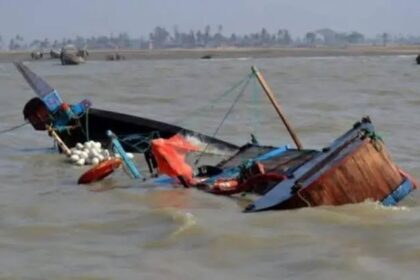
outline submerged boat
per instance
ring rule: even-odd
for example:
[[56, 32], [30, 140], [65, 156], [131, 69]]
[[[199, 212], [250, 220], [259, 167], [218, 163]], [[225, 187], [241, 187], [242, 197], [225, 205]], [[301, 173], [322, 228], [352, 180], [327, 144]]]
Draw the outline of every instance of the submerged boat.
[[353, 203], [358, 203], [368, 200], [379, 201], [386, 205], [395, 205], [412, 191], [416, 186], [414, 180], [393, 162], [383, 142], [377, 135], [369, 118], [365, 118], [356, 123], [353, 128], [322, 150], [290, 149], [286, 147], [272, 148], [250, 145], [243, 147], [237, 154], [215, 166], [219, 173], [199, 182], [196, 186], [208, 192], [219, 194], [254, 193], [261, 196], [245, 208], [245, 212], [252, 212], [276, 209], [282, 210], [325, 205], [339, 205]]
[[[302, 145], [276, 102], [272, 100], [296, 144], [297, 148], [292, 149], [287, 146], [279, 147], [269, 147], [252, 144], [248, 144], [240, 148], [235, 155], [213, 166], [202, 166], [194, 173], [182, 157], [178, 156], [177, 147], [171, 149], [172, 144], [170, 140], [153, 140], [152, 145], [152, 152], [157, 161], [157, 166], [160, 172], [177, 179], [184, 185], [198, 188], [207, 192], [221, 195], [252, 194], [256, 195], [256, 199], [243, 210], [247, 212], [255, 212], [269, 210], [282, 210], [325, 205], [340, 205], [354, 203], [360, 203], [367, 200], [378, 201], [387, 206], [395, 205], [416, 188], [415, 180], [402, 170], [392, 161], [383, 141], [377, 134], [369, 117], [365, 117], [354, 125], [351, 129], [322, 150], [313, 150], [303, 149]], [[273, 96], [269, 87], [258, 70], [252, 69], [271, 101]], [[165, 149], [159, 147], [167, 145]]]
[[74, 147], [78, 142], [82, 143], [89, 140], [97, 141], [104, 144], [108, 142], [107, 130], [112, 130], [119, 138], [125, 150], [132, 152], [146, 152], [150, 147], [150, 140], [157, 138], [168, 138], [177, 134], [181, 134], [185, 137], [209, 146], [229, 152], [234, 152], [239, 148], [236, 145], [181, 127], [155, 120], [94, 108], [91, 107], [90, 101], [84, 100], [77, 104], [70, 105], [64, 102], [57, 90], [53, 89], [49, 84], [39, 77], [26, 66], [20, 62], [14, 64], [35, 92], [38, 97], [32, 99], [24, 106], [23, 113], [25, 119], [29, 121], [36, 130], [46, 130], [46, 125], [50, 125], [67, 146]]
[[168, 142], [169, 147], [161, 151], [151, 148], [157, 161], [158, 170], [175, 178], [184, 177], [179, 183], [200, 189], [213, 194], [221, 195], [254, 194], [254, 201], [245, 208], [244, 212], [255, 212], [269, 210], [282, 210], [325, 205], [339, 205], [363, 202], [367, 200], [378, 201], [387, 206], [395, 205], [417, 187], [415, 181], [392, 161], [383, 141], [377, 135], [369, 118], [367, 117], [354, 124], [353, 128], [338, 138], [325, 148], [321, 150], [293, 149], [287, 146], [277, 147], [271, 147], [249, 144], [242, 147], [231, 157], [213, 166], [204, 165], [198, 168], [194, 175], [187, 173], [191, 169], [177, 157], [173, 156], [174, 152], [169, 148], [172, 144]]
[[[91, 139], [107, 144], [111, 134], [114, 149], [121, 157], [124, 163], [136, 178], [140, 178], [134, 164], [128, 160], [124, 150], [141, 152], [145, 153], [150, 173], [170, 176], [170, 182], [188, 187], [194, 187], [213, 194], [224, 195], [252, 194], [253, 201], [245, 207], [244, 212], [292, 209], [325, 205], [339, 205], [362, 202], [366, 200], [380, 201], [383, 205], [395, 205], [417, 187], [415, 181], [392, 161], [383, 141], [377, 134], [371, 120], [366, 116], [348, 131], [322, 150], [304, 149], [300, 141], [276, 100], [270, 88], [260, 72], [254, 66], [249, 79], [256, 78], [288, 130], [297, 148], [261, 146], [257, 142], [240, 147], [209, 136], [169, 124], [113, 112], [90, 108], [90, 102], [85, 100], [75, 105], [66, 105], [56, 91], [22, 64], [18, 63], [17, 67], [39, 97], [29, 101], [23, 111], [25, 119], [28, 119], [36, 130], [44, 130], [49, 127], [71, 147], [76, 143]], [[193, 167], [184, 159], [187, 153], [198, 153], [199, 157], [210, 146], [229, 151], [231, 156], [215, 165], [202, 165], [195, 170], [196, 160]], [[110, 162], [109, 166], [103, 162], [87, 172], [90, 181], [98, 180], [111, 173], [115, 168], [115, 162]], [[189, 137], [194, 137], [207, 144], [204, 149], [189, 141]], [[161, 178], [152, 178], [151, 182], [162, 182]], [[232, 110], [242, 91], [229, 109]]]

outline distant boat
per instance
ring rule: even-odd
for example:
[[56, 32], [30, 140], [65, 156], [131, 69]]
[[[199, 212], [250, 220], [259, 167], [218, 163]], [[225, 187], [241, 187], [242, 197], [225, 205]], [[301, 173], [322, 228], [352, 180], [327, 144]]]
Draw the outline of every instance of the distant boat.
[[60, 55], [60, 58], [62, 65], [77, 65], [81, 63], [84, 63], [85, 61], [83, 53], [73, 45], [72, 44], [68, 44], [62, 48]]
[[51, 49], [49, 55], [50, 53], [50, 58], [53, 59], [60, 59], [61, 52], [53, 49]]
[[204, 55], [200, 58], [203, 59], [211, 59], [214, 57], [212, 55], [208, 54], [206, 55]]
[[125, 60], [125, 56], [118, 53], [114, 53], [106, 55], [106, 60], [111, 61]]
[[35, 60], [38, 60], [43, 58], [43, 52], [39, 51], [35, 51], [31, 52], [31, 58]]
[[419, 66], [420, 64], [420, 53], [416, 58], [416, 62]]

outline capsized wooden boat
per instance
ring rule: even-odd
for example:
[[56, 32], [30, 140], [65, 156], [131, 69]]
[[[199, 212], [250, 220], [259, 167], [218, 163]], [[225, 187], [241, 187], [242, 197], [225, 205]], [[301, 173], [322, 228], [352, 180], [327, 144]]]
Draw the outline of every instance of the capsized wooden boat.
[[[280, 210], [327, 205], [341, 205], [351, 203], [358, 203], [368, 200], [380, 201], [385, 205], [394, 205], [409, 194], [416, 186], [414, 180], [397, 166], [391, 159], [382, 140], [377, 135], [374, 127], [368, 117], [358, 122], [348, 131], [322, 150], [312, 150], [304, 149], [300, 141], [287, 120], [265, 81], [257, 70], [253, 68], [254, 73], [291, 135], [296, 145], [296, 149], [285, 147], [268, 147], [256, 145], [247, 145], [241, 148], [214, 138], [199, 134], [202, 139], [210, 144], [238, 151], [236, 154], [214, 166], [202, 166], [194, 176], [187, 166], [181, 166], [184, 157], [172, 157], [178, 159], [171, 165], [171, 158], [162, 159], [166, 169], [185, 186], [194, 186], [210, 193], [221, 194], [254, 193], [259, 197], [245, 208], [244, 212], [255, 212], [267, 210]], [[90, 108], [88, 102], [82, 102], [71, 108], [72, 115], [68, 115], [69, 105], [63, 102], [57, 92], [23, 65], [16, 65], [40, 98], [33, 99], [25, 106], [24, 115], [37, 130], [52, 125], [63, 137], [64, 142], [70, 140], [61, 128], [71, 129], [71, 121], [75, 121], [74, 131], [81, 130], [80, 138], [88, 131], [99, 138], [107, 134], [106, 130], [112, 128], [121, 133], [130, 132], [132, 128], [158, 130], [169, 138], [176, 140], [176, 135], [187, 136], [193, 132], [166, 124], [134, 117], [111, 112], [96, 111], [99, 116], [103, 113], [103, 118], [95, 119], [92, 129], [77, 122], [92, 115], [82, 109]], [[174, 155], [173, 150], [159, 149], [165, 153]], [[192, 145], [183, 150], [196, 150]], [[155, 140], [148, 139], [147, 146]], [[155, 158], [161, 155], [153, 154], [152, 146], [152, 154]], [[126, 126], [127, 131], [119, 130]], [[129, 149], [133, 145], [124, 145]], [[182, 143], [178, 137], [177, 144]]]
[[[383, 142], [376, 134], [373, 126], [368, 118], [363, 118], [361, 122], [356, 123], [353, 128], [302, 165], [295, 169], [285, 173], [286, 179], [274, 186], [253, 204], [248, 206], [246, 211], [259, 211], [273, 209], [290, 209], [304, 207], [326, 205], [339, 205], [351, 203], [359, 203], [367, 200], [380, 201], [386, 205], [394, 205], [402, 199], [416, 187], [414, 181], [393, 162]], [[279, 171], [277, 165], [273, 170]]]
[[[254, 145], [247, 145], [239, 149], [236, 154], [214, 166], [204, 166], [198, 169], [197, 175], [193, 177], [187, 172], [188, 168], [179, 169], [182, 163], [176, 161], [169, 173], [182, 176], [187, 183], [210, 193], [229, 195], [241, 193], [252, 193], [256, 194], [260, 197], [245, 208], [245, 212], [253, 212], [276, 209], [280, 210], [327, 205], [339, 205], [362, 202], [366, 200], [380, 201], [385, 205], [394, 205], [410, 193], [416, 186], [414, 179], [400, 169], [392, 160], [381, 138], [377, 135], [369, 117], [365, 117], [352, 128], [321, 151], [304, 149], [299, 139], [293, 130], [274, 97], [268, 85], [255, 67], [253, 71], [290, 133], [297, 147], [293, 149], [286, 147], [277, 148]], [[165, 157], [165, 168], [169, 169], [172, 151], [162, 149], [163, 153], [154, 156]], [[152, 151], [159, 152], [152, 147]]]
[[[200, 166], [194, 178], [189, 179], [180, 167], [184, 164], [172, 156], [168, 156], [162, 162], [173, 167], [172, 177], [177, 178], [182, 175], [191, 186], [213, 194], [223, 195], [254, 194], [255, 200], [245, 208], [244, 212], [255, 212], [269, 210], [283, 210], [326, 205], [338, 205], [360, 203], [368, 200], [379, 201], [388, 206], [396, 204], [416, 188], [415, 181], [392, 161], [383, 141], [377, 135], [369, 118], [365, 117], [348, 131], [322, 150], [292, 149], [287, 146], [277, 147], [271, 147], [248, 144], [240, 148], [236, 154], [214, 166]], [[166, 149], [165, 153], [171, 155], [172, 151]], [[158, 159], [158, 169], [160, 163]], [[160, 157], [163, 155], [154, 155]]]
[[150, 146], [150, 140], [156, 138], [168, 138], [177, 134], [193, 139], [210, 147], [223, 150], [227, 152], [233, 152], [237, 150], [238, 146], [216, 138], [174, 125], [154, 120], [95, 108], [91, 108], [91, 104], [87, 99], [77, 104], [69, 105], [63, 101], [59, 93], [22, 63], [15, 63], [17, 68], [35, 92], [38, 97], [31, 99], [25, 106], [23, 110], [24, 118], [30, 121], [30, 122], [36, 130], [45, 130], [46, 125], [51, 125], [66, 145], [73, 148], [78, 142], [82, 143], [89, 140], [99, 141], [104, 144], [108, 142], [107, 130], [112, 130], [120, 139], [125, 150], [132, 152], [144, 152], [148, 150]]

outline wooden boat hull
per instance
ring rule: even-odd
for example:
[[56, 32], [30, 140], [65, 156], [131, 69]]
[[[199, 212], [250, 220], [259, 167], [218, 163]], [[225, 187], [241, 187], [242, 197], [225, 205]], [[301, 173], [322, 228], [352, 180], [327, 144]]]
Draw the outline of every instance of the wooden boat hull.
[[[378, 143], [374, 144], [369, 140], [364, 140], [354, 153], [347, 156], [305, 188], [301, 190], [296, 190], [296, 194], [278, 206], [277, 209], [290, 209], [310, 206], [331, 205], [339, 205], [353, 203], [360, 203], [368, 199], [375, 201], [382, 201], [399, 186], [402, 184], [405, 179], [399, 172], [397, 168], [390, 159], [384, 145]], [[376, 150], [378, 146], [382, 150]]]
[[65, 129], [57, 133], [70, 148], [74, 146], [79, 142], [83, 143], [88, 140], [92, 140], [101, 142], [105, 144], [109, 142], [109, 137], [106, 135], [108, 130], [113, 131], [119, 138], [124, 149], [129, 152], [145, 152], [150, 146], [150, 140], [156, 138], [169, 138], [177, 134], [180, 134], [186, 137], [191, 137], [202, 143], [207, 144], [218, 149], [228, 151], [235, 151], [239, 148], [235, 145], [216, 138], [177, 126], [149, 119], [99, 109], [91, 108], [78, 120], [74, 129], [68, 130]]
[[352, 203], [359, 203], [367, 200], [382, 201], [387, 205], [395, 204], [413, 189], [415, 188], [415, 184], [405, 176], [391, 159], [382, 141], [375, 135], [373, 127], [368, 119], [364, 119], [361, 123], [356, 124], [354, 128], [338, 139], [329, 147], [304, 164], [292, 174], [288, 174], [288, 178], [275, 186], [255, 202], [247, 207], [246, 211], [251, 212], [275, 209], [283, 210], [324, 205], [340, 205]]
[[174, 125], [158, 121], [125, 114], [93, 108], [87, 109], [90, 105], [90, 101], [88, 105], [83, 105], [84, 101], [73, 106], [80, 109], [76, 117], [68, 119], [62, 109], [64, 103], [61, 99], [59, 93], [55, 90], [45, 81], [32, 72], [28, 67], [21, 63], [15, 63], [17, 68], [38, 96], [38, 98], [31, 99], [25, 106], [23, 112], [24, 118], [29, 120], [36, 130], [45, 130], [45, 124], [52, 125], [59, 136], [67, 146], [73, 147], [79, 142], [84, 142], [90, 140], [98, 141], [104, 144], [110, 142], [106, 131], [111, 130], [119, 137], [124, 149], [130, 152], [145, 152], [150, 146], [150, 140], [158, 137], [167, 138], [171, 137], [176, 134], [180, 134], [186, 137], [192, 137], [210, 148], [215, 148], [229, 152], [236, 151], [239, 147], [235, 145], [219, 139]]
[[[240, 154], [247, 151], [252, 153], [244, 160], [263, 161], [269, 168], [270, 176], [275, 174], [278, 181], [260, 187], [257, 193], [263, 196], [245, 208], [246, 213], [274, 209], [289, 209], [325, 205], [340, 205], [350, 203], [358, 203], [369, 199], [383, 202], [386, 206], [395, 204], [417, 186], [393, 163], [381, 139], [377, 136], [369, 118], [363, 118], [361, 122], [356, 123], [353, 128], [333, 142], [330, 146], [320, 151], [300, 149], [300, 141], [291, 133], [298, 149], [294, 150], [271, 149], [265, 154], [260, 154], [260, 147], [254, 151], [248, 149], [240, 150], [236, 156], [215, 166], [222, 173], [207, 179], [207, 183], [219, 179], [220, 175], [240, 180], [249, 179], [244, 176], [249, 170], [247, 166], [243, 166], [244, 159]], [[73, 146], [78, 142], [84, 142], [85, 140], [108, 141], [107, 131], [111, 130], [120, 137], [121, 143], [126, 150], [140, 152], [132, 147], [146, 151], [152, 139], [151, 134], [158, 133], [155, 137], [169, 138], [176, 134], [195, 137], [203, 142], [223, 149], [238, 150], [237, 146], [220, 140], [172, 125], [132, 116], [97, 109], [79, 110], [82, 114], [75, 114], [77, 118], [71, 117], [70, 124], [64, 114], [68, 112], [68, 104], [63, 103], [58, 93], [23, 65], [17, 64], [24, 77], [42, 100], [34, 105], [44, 104], [53, 116], [52, 121], [60, 136], [68, 146]], [[46, 115], [39, 110], [27, 110], [33, 112], [27, 116], [32, 116], [36, 127], [42, 127]], [[56, 121], [64, 120], [62, 125]], [[275, 151], [275, 155], [266, 156]], [[136, 137], [132, 134], [141, 134]], [[35, 105], [28, 108], [34, 109]]]
[[[247, 207], [245, 212], [254, 212], [268, 210], [282, 210], [325, 205], [338, 205], [360, 203], [367, 200], [379, 201], [386, 205], [395, 205], [415, 188], [415, 182], [393, 162], [383, 142], [376, 134], [373, 126], [368, 118], [364, 118], [361, 122], [356, 123], [353, 129], [337, 139], [328, 147], [321, 151], [313, 150], [291, 149], [286, 146], [282, 147], [271, 147], [248, 144], [240, 148], [236, 154], [214, 166], [206, 166], [199, 167], [193, 186], [209, 193], [221, 195], [230, 195], [244, 193], [252, 193], [261, 197]], [[170, 162], [172, 158], [168, 157], [165, 162]]]

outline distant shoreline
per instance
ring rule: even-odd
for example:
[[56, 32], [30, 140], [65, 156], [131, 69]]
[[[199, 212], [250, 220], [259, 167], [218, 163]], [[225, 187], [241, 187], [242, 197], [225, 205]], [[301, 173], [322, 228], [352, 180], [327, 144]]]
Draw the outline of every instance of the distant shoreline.
[[[171, 59], [199, 59], [206, 56], [212, 58], [241, 58], [245, 57], [260, 58], [291, 57], [317, 57], [340, 56], [357, 56], [400, 55], [410, 55], [417, 56], [420, 52], [420, 46], [389, 46], [385, 47], [375, 46], [352, 46], [345, 48], [317, 47], [311, 48], [229, 48], [207, 49], [164, 49], [142, 50], [134, 50], [130, 49], [124, 50], [89, 50], [89, 55], [88, 60], [106, 60], [107, 55], [111, 55], [117, 53], [124, 56], [126, 60], [148, 60]], [[30, 51], [0, 51], [0, 63], [26, 60], [31, 61]], [[48, 55], [40, 61], [49, 59], [49, 53]]]

